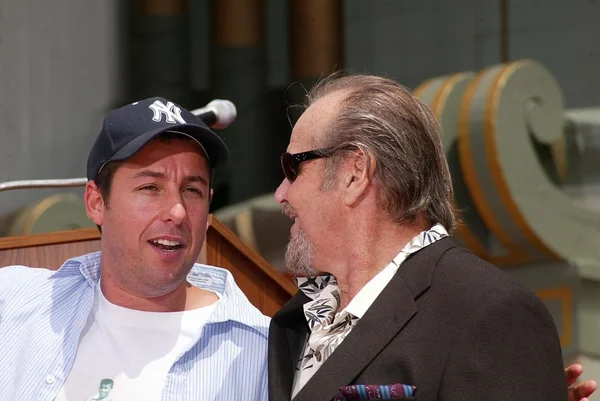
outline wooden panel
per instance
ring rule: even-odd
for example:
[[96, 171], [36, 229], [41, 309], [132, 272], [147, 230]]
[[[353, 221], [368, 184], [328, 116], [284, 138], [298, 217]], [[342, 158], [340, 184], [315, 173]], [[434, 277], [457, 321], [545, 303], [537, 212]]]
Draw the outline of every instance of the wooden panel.
[[[225, 268], [231, 271], [237, 283], [252, 303], [266, 315], [271, 316], [288, 301], [297, 290], [293, 283], [281, 274], [260, 256], [246, 245], [232, 232], [216, 219], [210, 215], [206, 242], [199, 259], [201, 263], [206, 258], [208, 264]], [[11, 265], [20, 265], [58, 269], [68, 258], [99, 250], [100, 244], [100, 234], [93, 228], [17, 237], [0, 238], [0, 267]]]
[[237, 283], [243, 290], [251, 302], [265, 314], [271, 317], [297, 290], [296, 286], [270, 265], [259, 255], [245, 244], [231, 231], [216, 219], [211, 218], [206, 244], [207, 256], [210, 264], [223, 267], [231, 271]]
[[64, 261], [72, 257], [99, 250], [100, 242], [100, 236], [98, 230], [94, 228], [92, 229], [82, 229], [26, 236], [20, 236], [0, 238], [0, 267], [11, 265], [23, 265], [33, 267], [41, 267], [56, 270], [62, 265]]

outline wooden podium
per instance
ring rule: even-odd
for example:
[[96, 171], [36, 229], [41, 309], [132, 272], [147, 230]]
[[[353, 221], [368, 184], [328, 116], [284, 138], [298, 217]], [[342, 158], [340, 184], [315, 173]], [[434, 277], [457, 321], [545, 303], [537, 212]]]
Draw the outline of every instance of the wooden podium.
[[[267, 316], [271, 316], [288, 301], [297, 289], [290, 280], [270, 265], [259, 255], [245, 244], [213, 216], [209, 216], [209, 226], [205, 243], [198, 261], [204, 263], [228, 269], [233, 275], [237, 283], [252, 303]], [[100, 250], [100, 234], [96, 228], [89, 228], [57, 232], [53, 233], [0, 238], [0, 267], [15, 265], [46, 268], [56, 270], [69, 258]]]

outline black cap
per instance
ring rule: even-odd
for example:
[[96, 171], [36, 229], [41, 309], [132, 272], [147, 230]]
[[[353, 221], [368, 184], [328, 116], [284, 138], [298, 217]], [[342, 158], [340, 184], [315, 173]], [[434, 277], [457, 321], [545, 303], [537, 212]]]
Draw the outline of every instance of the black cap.
[[89, 154], [87, 166], [87, 180], [95, 180], [99, 171], [106, 162], [126, 160], [137, 152], [151, 140], [164, 132], [171, 131], [187, 135], [197, 141], [205, 149], [209, 164], [212, 169], [226, 163], [228, 156], [228, 149], [220, 137], [211, 130], [201, 119], [182, 107], [164, 98], [158, 97], [154, 97], [132, 103], [111, 111], [105, 117], [102, 128]]

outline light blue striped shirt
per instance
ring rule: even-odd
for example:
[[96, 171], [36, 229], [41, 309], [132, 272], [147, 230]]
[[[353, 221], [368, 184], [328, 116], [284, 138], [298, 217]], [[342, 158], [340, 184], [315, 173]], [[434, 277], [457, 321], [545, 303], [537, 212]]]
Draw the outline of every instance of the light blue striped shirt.
[[[92, 309], [94, 298], [94, 288], [100, 277], [100, 251], [68, 260], [58, 271], [20, 266], [0, 267], [0, 401], [52, 401], [63, 385], [74, 362], [81, 332]], [[222, 297], [201, 333], [171, 368], [167, 376], [163, 393], [163, 401], [212, 400], [267, 400], [267, 341], [269, 318], [260, 313], [248, 300], [227, 270], [211, 266], [196, 264], [188, 276], [189, 283], [221, 293]]]

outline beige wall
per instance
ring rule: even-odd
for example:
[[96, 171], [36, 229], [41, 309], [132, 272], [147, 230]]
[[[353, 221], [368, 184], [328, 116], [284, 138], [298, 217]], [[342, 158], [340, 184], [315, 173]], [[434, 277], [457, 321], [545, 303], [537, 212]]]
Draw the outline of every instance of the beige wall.
[[[85, 176], [86, 153], [99, 130], [104, 113], [119, 101], [121, 91], [120, 70], [121, 60], [118, 37], [118, 0], [54, 0], [50, 2], [26, 0], [0, 2], [0, 182], [25, 179], [62, 178]], [[0, 193], [0, 215], [28, 203], [49, 195], [51, 191], [27, 190]]]

